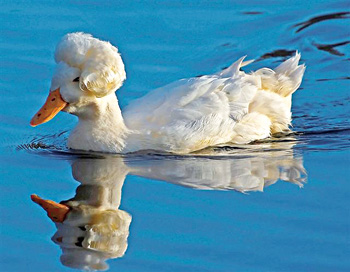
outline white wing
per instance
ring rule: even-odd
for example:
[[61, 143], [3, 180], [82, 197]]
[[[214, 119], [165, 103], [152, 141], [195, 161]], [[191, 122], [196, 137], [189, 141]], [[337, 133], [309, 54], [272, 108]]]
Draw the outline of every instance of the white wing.
[[248, 107], [260, 85], [260, 77], [239, 72], [244, 56], [220, 74], [180, 80], [176, 82], [154, 90], [143, 97], [134, 101], [127, 107], [123, 113], [126, 124], [129, 128], [139, 132], [129, 139], [132, 150], [145, 149], [155, 149], [181, 153], [185, 153], [215, 145], [228, 142], [232, 139], [234, 132], [233, 128], [248, 111]]

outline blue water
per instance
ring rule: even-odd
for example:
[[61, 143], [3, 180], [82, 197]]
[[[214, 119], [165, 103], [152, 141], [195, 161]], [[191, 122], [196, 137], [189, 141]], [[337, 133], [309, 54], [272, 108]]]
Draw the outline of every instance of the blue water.
[[[110, 271], [350, 271], [350, 237], [349, 172], [350, 158], [350, 5], [348, 1], [272, 1], [191, 1], [165, 1], [150, 3], [84, 0], [59, 3], [55, 1], [1, 1], [1, 55], [0, 142], [1, 204], [0, 271], [72, 271], [71, 267], [94, 270], [110, 268]], [[126, 66], [127, 80], [118, 93], [121, 106], [153, 89], [178, 79], [216, 72], [243, 55], [259, 60], [244, 69], [250, 71], [264, 66], [273, 68], [298, 49], [307, 68], [301, 88], [293, 97], [293, 135], [244, 146], [233, 146], [212, 150], [208, 153], [185, 157], [144, 154], [122, 157], [99, 154], [73, 154], [64, 146], [67, 134], [77, 121], [74, 117], [61, 113], [51, 122], [34, 129], [29, 126], [29, 120], [45, 99], [54, 67], [53, 52], [57, 42], [65, 33], [83, 30], [118, 46]], [[89, 211], [94, 214], [114, 201], [113, 216], [117, 223], [117, 234], [103, 216], [95, 218], [95, 223], [105, 226], [100, 247], [90, 249], [86, 246], [87, 234], [72, 223], [54, 224], [40, 207], [30, 200], [32, 193], [57, 202], [72, 199], [79, 203], [86, 201]], [[80, 226], [92, 224], [77, 212]], [[102, 201], [110, 193], [107, 204]], [[84, 238], [82, 244], [78, 243], [80, 237]]]

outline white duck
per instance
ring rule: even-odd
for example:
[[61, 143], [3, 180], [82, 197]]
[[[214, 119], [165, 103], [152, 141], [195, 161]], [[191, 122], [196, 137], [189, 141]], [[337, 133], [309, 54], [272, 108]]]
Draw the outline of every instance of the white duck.
[[35, 126], [50, 120], [61, 110], [78, 116], [79, 122], [68, 138], [68, 147], [73, 149], [117, 153], [126, 153], [141, 150], [156, 150], [177, 153], [190, 153], [207, 147], [228, 143], [243, 144], [269, 137], [271, 134], [288, 131], [291, 120], [291, 97], [300, 85], [305, 69], [305, 65], [298, 65], [300, 57], [299, 53], [281, 64], [274, 70], [263, 68], [249, 74], [242, 72], [239, 68], [251, 62], [243, 62], [244, 56], [224, 70], [216, 74], [187, 79], [183, 79], [152, 91], [144, 96], [132, 102], [122, 113], [114, 90], [119, 89], [126, 78], [124, 65], [116, 47], [107, 42], [99, 40], [86, 33], [72, 33], [64, 36], [56, 48], [55, 57], [57, 68], [53, 76], [49, 95], [45, 104], [31, 120], [31, 125]]

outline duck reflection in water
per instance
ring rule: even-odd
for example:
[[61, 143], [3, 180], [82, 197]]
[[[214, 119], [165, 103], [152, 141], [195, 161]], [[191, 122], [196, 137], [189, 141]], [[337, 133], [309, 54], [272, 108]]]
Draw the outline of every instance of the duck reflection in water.
[[107, 270], [108, 266], [105, 261], [112, 258], [117, 258], [123, 256], [127, 248], [127, 241], [131, 217], [127, 212], [119, 209], [121, 198], [121, 191], [126, 176], [128, 172], [127, 168], [120, 158], [112, 158], [108, 159], [78, 159], [72, 163], [72, 173], [74, 178], [82, 184], [77, 187], [75, 196], [67, 201], [62, 201], [60, 204], [49, 200], [44, 200], [35, 195], [31, 196], [33, 201], [37, 203], [45, 209], [49, 217], [56, 223], [57, 231], [51, 239], [62, 248], [62, 254], [60, 259], [63, 265], [73, 268], [85, 270]]
[[[56, 223], [57, 231], [51, 239], [62, 248], [61, 261], [63, 265], [73, 268], [88, 270], [108, 270], [106, 260], [123, 256], [127, 248], [127, 240], [132, 216], [119, 208], [123, 183], [128, 174], [161, 180], [188, 187], [199, 189], [234, 190], [242, 192], [261, 191], [266, 187], [281, 180], [293, 183], [302, 186], [306, 179], [306, 174], [301, 157], [295, 157], [292, 150], [293, 142], [260, 144], [254, 151], [254, 146], [249, 146], [249, 152], [239, 156], [210, 157], [208, 152], [221, 153], [216, 150], [205, 151], [195, 157], [188, 157], [141, 155], [125, 157], [107, 156], [98, 159], [84, 158], [76, 159], [72, 164], [72, 173], [74, 178], [81, 183], [76, 190], [76, 194], [72, 199], [58, 203], [32, 195], [32, 200], [44, 208], [51, 219]], [[221, 149], [222, 152], [228, 153], [226, 149]], [[263, 153], [257, 150], [263, 147]], [[242, 150], [238, 150], [241, 155]]]

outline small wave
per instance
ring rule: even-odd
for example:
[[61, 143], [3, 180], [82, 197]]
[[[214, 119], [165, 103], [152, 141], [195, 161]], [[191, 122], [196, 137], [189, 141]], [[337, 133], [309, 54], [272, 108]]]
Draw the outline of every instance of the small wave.
[[316, 81], [321, 82], [327, 81], [331, 81], [346, 80], [350, 80], [350, 77], [346, 76], [346, 77], [330, 78], [316, 79]]
[[260, 11], [245, 11], [247, 12], [242, 12], [242, 14], [247, 15], [259, 15], [264, 13]]
[[320, 44], [314, 43], [312, 44], [320, 50], [325, 51], [333, 55], [339, 56], [343, 56], [346, 54], [342, 53], [336, 49], [334, 48], [337, 47], [346, 45], [350, 43], [350, 41], [343, 41], [345, 42], [341, 42], [332, 44]]
[[53, 156], [59, 158], [66, 158], [70, 156], [73, 157], [81, 157], [85, 156], [90, 157], [96, 157], [96, 155], [91, 155], [91, 153], [82, 151], [80, 152], [72, 150], [66, 147], [67, 135], [68, 131], [63, 131], [58, 133], [52, 134], [41, 135], [37, 135], [31, 138], [30, 138], [29, 142], [25, 143], [18, 144], [15, 149], [18, 151], [25, 151], [34, 154], [46, 156]]
[[278, 58], [280, 57], [285, 58], [290, 57], [295, 55], [295, 52], [298, 50], [289, 50], [283, 49], [279, 49], [268, 53], [263, 54], [257, 61], [259, 61], [271, 58]]
[[344, 132], [349, 133], [345, 135], [350, 135], [350, 129], [350, 128], [340, 128], [338, 129], [320, 130], [319, 131], [315, 130], [306, 131], [302, 132], [298, 132], [297, 134], [302, 135], [320, 135], [335, 134], [346, 133]]
[[63, 151], [67, 149], [64, 143], [66, 142], [67, 138], [67, 132], [69, 131], [58, 132], [60, 133], [41, 135], [37, 135], [32, 138], [29, 143], [23, 143], [18, 145], [16, 149], [19, 150], [28, 150], [26, 151], [35, 150], [59, 150]]
[[350, 18], [350, 12], [339, 12], [337, 13], [327, 14], [325, 15], [314, 17], [308, 20], [294, 25], [294, 27], [300, 27], [296, 30], [296, 34], [297, 33], [317, 23], [328, 20], [339, 19], [346, 19]]

